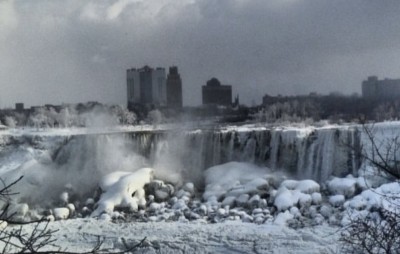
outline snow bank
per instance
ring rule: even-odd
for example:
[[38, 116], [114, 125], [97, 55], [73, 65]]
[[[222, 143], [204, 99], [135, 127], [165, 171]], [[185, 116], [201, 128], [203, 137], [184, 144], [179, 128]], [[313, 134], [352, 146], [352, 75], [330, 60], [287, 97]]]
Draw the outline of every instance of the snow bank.
[[215, 166], [208, 169], [204, 172], [206, 188], [203, 197], [206, 200], [214, 196], [218, 199], [222, 198], [224, 196], [232, 196], [237, 197], [243, 194], [251, 194], [261, 189], [268, 189], [269, 185], [267, 178], [269, 172], [271, 171], [267, 168], [262, 168], [250, 163], [231, 162], [224, 164]]
[[357, 183], [357, 179], [351, 176], [346, 177], [348, 178], [340, 178], [334, 177], [332, 180], [328, 181], [328, 188], [331, 193], [346, 196], [347, 198], [352, 197], [353, 197], [356, 191]]
[[93, 217], [97, 217], [104, 213], [111, 214], [115, 208], [127, 208], [132, 211], [138, 211], [138, 206], [142, 206], [146, 205], [144, 186], [152, 180], [154, 172], [154, 170], [150, 168], [143, 168], [133, 173], [123, 172], [115, 172], [105, 176], [101, 182], [100, 186], [103, 192], [99, 200], [96, 205], [96, 208], [91, 215]]
[[288, 211], [284, 211], [286, 212], [279, 213], [276, 217], [274, 221], [274, 223], [278, 225], [285, 226], [289, 220], [290, 220], [294, 218], [294, 217], [295, 216]]
[[301, 194], [297, 191], [292, 191], [288, 190], [285, 186], [282, 186], [278, 191], [278, 192], [274, 201], [274, 205], [277, 207], [278, 211], [283, 211], [288, 209], [297, 204], [299, 200], [299, 194]]
[[320, 189], [320, 185], [312, 180], [303, 180], [299, 181], [295, 180], [286, 180], [281, 183], [280, 189], [279, 188], [274, 201], [274, 205], [277, 207], [278, 211], [283, 211], [288, 209], [298, 204], [302, 207], [306, 207], [310, 206], [313, 202], [313, 195], [315, 200], [314, 204], [318, 202], [317, 198], [315, 193], [319, 193]]
[[307, 194], [311, 194], [315, 192], [319, 192], [320, 190], [320, 185], [316, 182], [312, 180], [299, 180], [301, 181], [293, 180], [286, 180], [281, 183], [281, 187], [285, 187], [290, 190], [297, 190], [303, 193]]
[[[328, 190], [332, 195], [329, 198], [330, 205], [340, 210], [344, 209], [343, 213], [337, 213], [335, 217], [340, 218], [340, 224], [344, 227], [356, 219], [367, 219], [368, 216], [375, 214], [375, 219], [380, 220], [380, 215], [375, 212], [382, 209], [388, 211], [397, 213], [399, 211], [400, 203], [400, 183], [398, 182], [384, 183], [379, 186], [374, 188], [367, 184], [372, 183], [375, 185], [384, 181], [382, 179], [374, 180], [367, 172], [368, 178], [365, 179], [362, 177], [355, 178], [350, 175], [345, 178], [334, 178], [327, 182]], [[355, 195], [358, 191], [359, 195]]]
[[[361, 206], [369, 210], [373, 208], [379, 208], [381, 207], [387, 210], [394, 212], [398, 212], [400, 205], [400, 182], [394, 182], [392, 183], [384, 184], [377, 188], [373, 189], [369, 189], [362, 192], [359, 196], [355, 197], [357, 199], [353, 199], [353, 203], [356, 200], [365, 204]], [[354, 203], [349, 205], [356, 208], [361, 205], [355, 206]]]
[[[337, 229], [325, 226], [320, 226], [295, 230], [277, 225], [258, 225], [236, 221], [213, 224], [207, 224], [200, 222], [182, 223], [178, 222], [172, 223], [167, 222], [147, 223], [111, 223], [107, 221], [101, 221], [90, 219], [78, 219], [72, 220], [53, 222], [48, 225], [49, 230], [55, 230], [54, 237], [57, 240], [53, 243], [62, 250], [73, 252], [85, 252], [92, 249], [96, 243], [99, 236], [104, 240], [101, 248], [116, 251], [123, 251], [125, 242], [130, 246], [137, 244], [146, 237], [145, 245], [135, 252], [152, 254], [161, 253], [274, 253], [303, 254], [338, 253], [339, 248]], [[24, 232], [32, 230], [34, 225], [23, 225]], [[48, 251], [44, 247], [42, 251]]]
[[329, 197], [329, 203], [333, 206], [338, 207], [344, 204], [345, 200], [345, 196], [343, 195], [334, 195]]
[[[235, 220], [237, 215], [243, 222], [266, 223], [273, 221], [277, 224], [281, 225], [285, 225], [294, 219], [302, 221], [304, 217], [317, 221], [313, 224], [319, 224], [323, 222], [323, 216], [318, 213], [318, 207], [323, 201], [320, 184], [312, 180], [286, 180], [282, 181], [282, 176], [273, 174], [267, 169], [260, 168], [244, 163], [231, 162], [226, 164], [215, 166], [210, 168], [205, 172], [206, 184], [206, 189], [202, 197], [206, 201], [208, 214], [212, 214], [213, 210], [217, 212], [216, 220], [224, 220], [226, 219]], [[223, 213], [220, 207], [226, 207]], [[228, 214], [232, 216], [222, 216]], [[271, 220], [274, 215], [276, 218]], [[311, 213], [309, 209], [313, 210]]]
[[61, 208], [57, 208], [53, 209], [53, 212], [55, 219], [59, 220], [63, 220], [67, 219], [70, 215], [70, 210], [67, 208], [63, 208], [63, 207]]

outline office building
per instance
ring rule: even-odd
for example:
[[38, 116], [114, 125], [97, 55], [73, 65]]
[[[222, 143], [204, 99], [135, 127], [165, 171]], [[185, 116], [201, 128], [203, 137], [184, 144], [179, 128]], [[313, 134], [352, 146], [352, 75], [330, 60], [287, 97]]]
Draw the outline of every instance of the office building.
[[213, 78], [209, 80], [205, 86], [202, 86], [202, 99], [203, 105], [213, 105], [230, 106], [232, 103], [232, 87], [229, 85], [221, 85], [220, 81], [217, 78]]
[[368, 79], [362, 82], [362, 95], [364, 98], [373, 99], [396, 99], [396, 98], [400, 99], [400, 79], [387, 79], [380, 80], [375, 76], [369, 76]]
[[182, 83], [180, 75], [178, 72], [178, 68], [175, 66], [169, 68], [169, 72], [166, 83], [167, 97], [167, 103], [168, 107], [173, 108], [182, 108]]
[[165, 106], [167, 101], [166, 94], [166, 74], [164, 68], [158, 68], [154, 69], [148, 66], [145, 66], [139, 69], [133, 68], [127, 70], [127, 93], [128, 105], [135, 104], [149, 105], [160, 106]]

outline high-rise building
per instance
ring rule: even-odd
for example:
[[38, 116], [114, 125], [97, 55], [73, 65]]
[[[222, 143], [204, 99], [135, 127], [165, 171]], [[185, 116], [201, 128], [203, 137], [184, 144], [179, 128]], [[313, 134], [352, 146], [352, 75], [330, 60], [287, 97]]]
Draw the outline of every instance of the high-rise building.
[[400, 98], [400, 79], [386, 79], [380, 80], [375, 76], [369, 76], [368, 79], [362, 82], [362, 95], [364, 98], [375, 99], [391, 99]]
[[24, 111], [24, 103], [16, 103], [15, 106], [16, 111], [20, 112]]
[[175, 108], [182, 108], [182, 83], [180, 75], [178, 72], [178, 68], [175, 66], [173, 66], [169, 68], [169, 73], [167, 77], [166, 85], [167, 91], [167, 103], [168, 107]]
[[213, 78], [208, 81], [207, 82], [206, 86], [202, 86], [202, 99], [203, 105], [217, 105], [230, 106], [232, 103], [232, 86], [228, 85], [221, 85], [221, 84], [218, 79], [214, 78]]
[[133, 68], [127, 70], [127, 93], [128, 105], [133, 104], [151, 105], [160, 106], [165, 106], [167, 101], [166, 98], [166, 76], [164, 68], [158, 68], [154, 69], [148, 66], [145, 66], [139, 69]]

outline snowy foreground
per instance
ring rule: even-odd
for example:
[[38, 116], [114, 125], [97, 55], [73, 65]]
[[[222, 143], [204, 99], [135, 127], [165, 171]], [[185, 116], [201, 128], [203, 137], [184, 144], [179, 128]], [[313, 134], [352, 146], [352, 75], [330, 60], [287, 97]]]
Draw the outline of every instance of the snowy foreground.
[[[94, 247], [99, 237], [104, 239], [103, 249], [123, 250], [123, 239], [129, 244], [136, 244], [146, 237], [144, 245], [138, 252], [145, 253], [340, 253], [342, 245], [339, 241], [342, 230], [354, 219], [372, 217], [379, 219], [378, 209], [394, 210], [399, 204], [388, 199], [400, 196], [400, 184], [377, 177], [374, 169], [364, 163], [357, 176], [331, 177], [326, 181], [319, 183], [310, 179], [297, 180], [281, 171], [276, 171], [245, 162], [231, 162], [210, 167], [201, 174], [204, 185], [200, 188], [182, 176], [171, 176], [171, 171], [161, 171], [156, 166], [161, 164], [153, 163], [154, 167], [142, 167], [144, 158], [122, 149], [120, 142], [105, 148], [89, 142], [80, 148], [73, 142], [67, 147], [72, 155], [79, 155], [84, 162], [64, 159], [62, 164], [54, 160], [51, 142], [44, 145], [34, 139], [30, 145], [17, 143], [12, 147], [0, 147], [0, 177], [8, 184], [23, 176], [25, 177], [13, 187], [19, 194], [14, 196], [6, 213], [16, 221], [24, 222], [43, 219], [50, 221], [49, 228], [59, 230], [53, 234], [57, 246], [70, 251], [88, 251]], [[28, 232], [35, 228], [33, 223], [22, 227]], [[10, 231], [20, 226], [8, 225], [5, 230]], [[58, 155], [64, 154], [56, 149]]]
[[144, 247], [139, 249], [137, 253], [278, 253], [338, 253], [339, 247], [337, 241], [337, 234], [334, 228], [323, 226], [312, 227], [296, 230], [275, 225], [257, 225], [249, 223], [231, 222], [212, 224], [193, 222], [188, 223], [170, 222], [124, 223], [118, 224], [90, 219], [76, 219], [50, 223], [51, 229], [60, 229], [54, 236], [57, 240], [56, 244], [71, 251], [89, 250], [96, 244], [97, 236], [100, 235], [107, 238], [103, 247], [115, 250], [123, 248], [121, 237], [129, 243], [136, 244], [146, 236]]
[[[59, 198], [66, 206], [49, 209], [30, 209], [27, 204], [12, 204], [10, 212], [15, 213], [21, 221], [46, 217], [50, 222], [49, 229], [59, 230], [53, 235], [57, 246], [70, 251], [87, 251], [95, 246], [99, 237], [104, 240], [103, 249], [116, 251], [124, 248], [123, 241], [135, 245], [146, 237], [146, 240], [138, 252], [145, 253], [341, 253], [341, 246], [339, 240], [342, 227], [347, 225], [351, 218], [364, 216], [374, 209], [382, 206], [390, 209], [391, 203], [382, 198], [381, 194], [399, 196], [400, 188], [398, 183], [386, 183], [372, 190], [366, 187], [380, 184], [366, 175], [361, 177], [332, 178], [322, 187], [313, 180], [289, 180], [282, 174], [268, 173], [268, 169], [245, 163], [232, 162], [207, 169], [205, 173], [206, 188], [203, 193], [198, 192], [191, 182], [176, 188], [159, 180], [153, 179], [153, 169], [145, 168], [132, 172], [114, 172], [104, 176], [99, 185], [102, 191], [99, 198], [88, 198], [83, 205], [70, 200], [71, 193], [65, 192]], [[29, 224], [23, 227], [29, 233], [35, 224]], [[8, 226], [5, 230], [11, 230], [17, 226]]]

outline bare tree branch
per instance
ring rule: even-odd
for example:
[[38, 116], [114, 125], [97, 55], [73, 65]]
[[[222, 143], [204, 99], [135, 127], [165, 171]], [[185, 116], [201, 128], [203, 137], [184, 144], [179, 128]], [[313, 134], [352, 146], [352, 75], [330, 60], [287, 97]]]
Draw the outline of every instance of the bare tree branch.
[[[367, 216], [355, 216], [349, 213], [350, 224], [342, 229], [340, 241], [344, 243], [342, 247], [343, 253], [384, 253], [388, 254], [400, 252], [400, 207], [392, 200], [398, 200], [400, 197], [387, 194], [380, 193], [371, 188], [370, 190], [380, 195], [385, 201], [389, 202], [392, 206], [389, 210], [383, 207], [371, 209]], [[390, 138], [384, 137], [379, 140], [372, 128], [363, 123], [362, 127], [370, 146], [367, 152], [363, 146], [362, 156], [364, 160], [377, 169], [379, 174], [395, 180], [400, 181], [400, 163], [397, 159], [399, 155], [400, 147], [400, 133]]]

